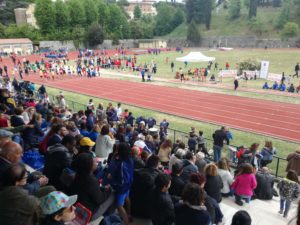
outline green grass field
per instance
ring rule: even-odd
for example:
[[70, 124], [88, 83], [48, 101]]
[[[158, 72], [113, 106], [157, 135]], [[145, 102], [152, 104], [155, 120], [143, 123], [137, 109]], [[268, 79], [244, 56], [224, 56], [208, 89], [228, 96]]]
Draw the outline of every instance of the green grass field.
[[[170, 122], [170, 128], [185, 132], [189, 132], [192, 126], [196, 128], [196, 130], [203, 130], [206, 138], [211, 139], [213, 132], [220, 127], [218, 126], [187, 119], [182, 118], [175, 116], [165, 114], [155, 111], [140, 108], [127, 105], [122, 105], [123, 110], [126, 108], [133, 112], [134, 115], [142, 115], [146, 117], [154, 117], [158, 122], [165, 118]], [[258, 134], [254, 134], [231, 129], [234, 137], [233, 141], [231, 143], [232, 145], [241, 146], [239, 145], [249, 146], [255, 142], [259, 143], [263, 147], [265, 140], [271, 140], [278, 151], [278, 156], [285, 158], [287, 154], [295, 150], [300, 145], [297, 144], [272, 138], [270, 138]], [[69, 107], [77, 111], [83, 109], [88, 102], [91, 97], [86, 95], [78, 94], [72, 92], [68, 92], [64, 91], [65, 96]], [[54, 96], [60, 93], [58, 89], [51, 88], [47, 88], [49, 95]], [[187, 140], [186, 135], [179, 132], [175, 134], [175, 139]], [[96, 105], [101, 102], [102, 104], [107, 105], [109, 101], [97, 98], [93, 98]], [[281, 161], [280, 166], [280, 175], [284, 175], [285, 162]], [[274, 172], [276, 167], [276, 162], [274, 161], [270, 167]], [[212, 146], [212, 143], [208, 140], [208, 146], [209, 150]], [[174, 132], [170, 133], [170, 138], [174, 139]], [[111, 102], [115, 105], [116, 105], [116, 102]]]
[[[258, 8], [257, 15], [257, 21], [259, 21], [259, 28], [254, 29], [250, 29], [251, 27], [249, 23], [248, 16], [248, 10], [245, 8], [242, 9], [240, 18], [234, 20], [230, 20], [228, 14], [228, 10], [224, 10], [221, 6], [219, 11], [214, 10], [213, 12], [210, 31], [205, 29], [204, 25], [199, 25], [200, 34], [204, 37], [217, 36], [256, 36], [266, 38], [272, 37], [273, 38], [280, 38], [280, 32], [274, 28], [274, 24], [276, 20], [280, 14], [280, 8], [265, 8]], [[183, 23], [172, 31], [172, 32], [162, 37], [164, 38], [186, 38], [187, 34], [187, 30], [188, 24]]]
[[[226, 51], [195, 49], [186, 49], [183, 54], [175, 52], [164, 52], [159, 55], [140, 55], [137, 57], [138, 63], [145, 64], [145, 63], [149, 64], [153, 60], [157, 63], [158, 69], [156, 76], [162, 78], [173, 79], [175, 75], [175, 71], [180, 69], [178, 67], [183, 67], [186, 73], [189, 69], [193, 69], [197, 67], [206, 67], [208, 63], [188, 63], [188, 65], [185, 69], [183, 62], [176, 62], [176, 57], [181, 57], [187, 55], [191, 51], [201, 51], [204, 55], [215, 57], [219, 65], [219, 68], [225, 68], [225, 63], [228, 62], [231, 69], [236, 69], [236, 65], [240, 62], [248, 59], [255, 60], [259, 62], [263, 60], [271, 61], [270, 62], [269, 72], [281, 74], [283, 71], [287, 75], [294, 75], [294, 67], [297, 62], [300, 62], [299, 51], [295, 49], [270, 49], [266, 50], [262, 49], [234, 49], [230, 51]], [[248, 82], [247, 87], [250, 88], [257, 88], [261, 89], [263, 84], [266, 81], [263, 79], [259, 79], [255, 81], [253, 80]], [[233, 78], [224, 78], [223, 81], [224, 84], [233, 85]], [[170, 66], [172, 60], [175, 64], [175, 70], [172, 74]], [[299, 79], [297, 80], [296, 78], [291, 80], [293, 84], [299, 86]], [[214, 73], [217, 74], [217, 71], [211, 70], [210, 74]], [[169, 58], [169, 62], [167, 65], [166, 60], [167, 56]], [[270, 85], [273, 82], [269, 82]]]

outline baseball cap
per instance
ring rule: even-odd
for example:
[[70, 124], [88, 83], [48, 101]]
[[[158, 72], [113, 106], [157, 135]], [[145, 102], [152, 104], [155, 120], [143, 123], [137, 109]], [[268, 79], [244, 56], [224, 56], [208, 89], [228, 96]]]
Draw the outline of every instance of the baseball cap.
[[13, 133], [4, 129], [0, 129], [0, 138], [12, 137], [13, 135]]
[[81, 139], [79, 143], [81, 147], [82, 146], [86, 146], [93, 147], [95, 145], [95, 141], [94, 143], [90, 138], [86, 137], [85, 137]]
[[62, 192], [56, 191], [54, 191], [41, 198], [40, 199], [40, 206], [44, 215], [50, 215], [60, 210], [61, 209], [69, 207], [75, 204], [77, 200], [77, 195], [69, 196], [66, 195]]

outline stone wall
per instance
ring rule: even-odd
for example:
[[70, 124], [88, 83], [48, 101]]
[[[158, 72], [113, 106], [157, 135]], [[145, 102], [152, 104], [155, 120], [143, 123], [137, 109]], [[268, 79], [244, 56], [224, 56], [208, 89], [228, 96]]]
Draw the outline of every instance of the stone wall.
[[208, 47], [212, 48], [219, 47], [223, 47], [244, 48], [263, 48], [266, 46], [269, 48], [293, 48], [297, 47], [296, 44], [297, 39], [291, 39], [287, 40], [275, 39], [272, 38], [268, 39], [261, 39], [254, 36], [245, 36], [241, 37], [229, 36], [219, 36], [215, 37], [203, 37], [199, 46], [190, 45], [186, 40], [182, 39], [172, 39], [168, 40], [169, 47], [187, 46], [192, 47]]
[[[261, 39], [254, 36], [245, 36], [241, 37], [229, 36], [219, 36], [215, 37], [203, 37], [199, 46], [195, 46], [190, 44], [184, 39], [167, 39], [167, 46], [172, 48], [179, 47], [201, 47], [210, 48], [221, 47], [244, 48], [263, 48], [266, 46], [269, 48], [296, 48], [296, 39], [285, 40], [277, 39]], [[154, 40], [136, 40], [131, 39], [127, 40], [120, 40], [118, 45], [113, 45], [112, 40], [104, 40], [103, 44], [97, 46], [97, 49], [105, 48], [110, 49], [120, 46], [127, 48], [138, 48], [140, 42], [144, 42], [146, 41], [151, 42]], [[40, 41], [40, 47], [44, 48], [48, 48], [56, 50], [60, 48], [66, 48], [71, 51], [76, 49], [72, 41], [67, 41], [63, 42], [57, 41]]]

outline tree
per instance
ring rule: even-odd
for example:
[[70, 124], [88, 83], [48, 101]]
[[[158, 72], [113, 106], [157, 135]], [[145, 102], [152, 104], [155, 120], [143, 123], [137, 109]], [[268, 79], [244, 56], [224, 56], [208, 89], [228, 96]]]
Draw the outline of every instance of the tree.
[[104, 37], [103, 31], [101, 27], [98, 23], [92, 23], [94, 24], [90, 25], [87, 31], [86, 39], [89, 46], [96, 46], [103, 43]]
[[184, 22], [185, 16], [183, 10], [181, 8], [177, 8], [176, 11], [173, 16], [170, 22], [171, 25], [173, 29], [175, 28]]
[[108, 24], [108, 20], [110, 11], [108, 5], [103, 2], [102, 0], [98, 0], [97, 4], [99, 19], [99, 23], [102, 27], [103, 28], [105, 29], [107, 24]]
[[93, 0], [84, 0], [83, 2], [83, 6], [85, 11], [86, 21], [86, 26], [89, 26], [95, 22], [98, 22], [99, 16], [98, 8], [96, 3], [95, 5]]
[[250, 0], [249, 7], [249, 19], [254, 18], [252, 17], [256, 17], [257, 11], [258, 0]]
[[240, 17], [241, 5], [241, 4], [240, 0], [230, 0], [229, 3], [229, 18], [231, 19], [235, 19]]
[[139, 6], [137, 4], [134, 9], [134, 19], [138, 19], [141, 18], [142, 14], [142, 12]]
[[192, 44], [197, 46], [197, 44], [198, 46], [201, 40], [201, 36], [199, 31], [197, 27], [195, 22], [193, 21], [189, 24], [187, 32], [187, 41], [188, 41]]
[[205, 24], [206, 28], [209, 29], [210, 27], [211, 20], [211, 16], [213, 5], [213, 4], [212, 0], [187, 0], [186, 2], [186, 6], [187, 22], [189, 23], [193, 20], [195, 23], [200, 24]]
[[273, 7], [281, 7], [282, 3], [282, 0], [273, 0], [272, 3]]
[[109, 16], [107, 22], [106, 31], [111, 34], [115, 33], [114, 34], [113, 36], [116, 40], [117, 38], [121, 39], [130, 37], [130, 30], [128, 22], [126, 17], [123, 13], [119, 6], [116, 4], [110, 4], [108, 5], [109, 9]]
[[172, 31], [173, 30], [170, 23], [171, 19], [172, 19], [173, 13], [174, 8], [170, 5], [166, 3], [160, 3], [160, 4], [157, 8], [157, 12], [155, 30], [155, 34], [161, 36], [159, 35], [164, 35]]
[[287, 22], [284, 26], [282, 31], [281, 34], [282, 38], [287, 38], [296, 37], [299, 33], [299, 28], [298, 24], [297, 24], [293, 22]]
[[81, 1], [79, 0], [70, 0], [66, 2], [68, 6], [70, 15], [70, 26], [73, 27], [79, 26], [84, 27], [86, 24], [86, 17], [85, 13], [84, 8]]
[[85, 37], [85, 32], [84, 28], [80, 27], [81, 26], [77, 26], [73, 28], [71, 36], [72, 36], [72, 39], [75, 47], [77, 50], [80, 46], [80, 45], [84, 43]]
[[[31, 0], [5, 0], [3, 6], [0, 6], [0, 23], [7, 25], [15, 22], [15, 18], [14, 9], [17, 8], [25, 8], [29, 5], [28, 4], [32, 2]], [[0, 5], [3, 1], [0, 0]]]
[[69, 25], [70, 20], [69, 19], [69, 12], [66, 4], [61, 0], [57, 0], [54, 4], [55, 12], [56, 28], [59, 29], [67, 28]]
[[293, 0], [285, 0], [279, 16], [275, 22], [275, 27], [279, 29], [283, 28], [284, 25], [290, 20], [291, 16], [291, 12], [294, 6], [293, 4]]
[[143, 30], [140, 22], [136, 20], [131, 20], [129, 24], [131, 32], [131, 38], [136, 39], [138, 39], [143, 38], [144, 34], [143, 36]]
[[211, 19], [213, 5], [212, 0], [204, 0], [204, 17], [206, 29], [208, 30], [210, 29]]
[[36, 3], [34, 14], [37, 21], [37, 23], [40, 29], [43, 34], [51, 33], [51, 31], [53, 31], [56, 25], [55, 12], [54, 6], [52, 1], [50, 0], [37, 0]]

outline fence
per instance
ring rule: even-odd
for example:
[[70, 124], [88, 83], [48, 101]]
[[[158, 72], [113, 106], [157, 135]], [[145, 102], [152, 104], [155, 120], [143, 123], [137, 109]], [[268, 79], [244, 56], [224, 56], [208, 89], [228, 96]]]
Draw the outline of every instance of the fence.
[[[284, 177], [286, 173], [285, 169], [287, 165], [287, 160], [284, 158], [279, 157], [275, 155], [274, 154], [272, 163], [268, 165], [268, 167], [275, 176], [276, 177]], [[189, 133], [182, 131], [170, 128], [168, 130], [168, 138], [170, 138], [175, 144], [176, 140], [179, 140], [186, 144], [188, 143], [189, 135]], [[86, 106], [85, 104], [79, 103], [71, 100], [65, 99], [68, 106], [74, 112], [76, 112], [80, 110], [85, 110]], [[222, 155], [228, 158], [228, 159], [232, 159], [234, 157], [231, 149], [233, 148], [237, 148], [237, 146], [231, 145], [225, 145], [223, 149], [223, 151]], [[208, 151], [213, 149], [213, 140], [208, 138], [205, 138], [206, 143], [206, 147]], [[49, 95], [49, 100], [52, 102], [57, 102], [57, 100], [55, 96], [51, 95]], [[232, 162], [233, 165], [236, 162]]]

